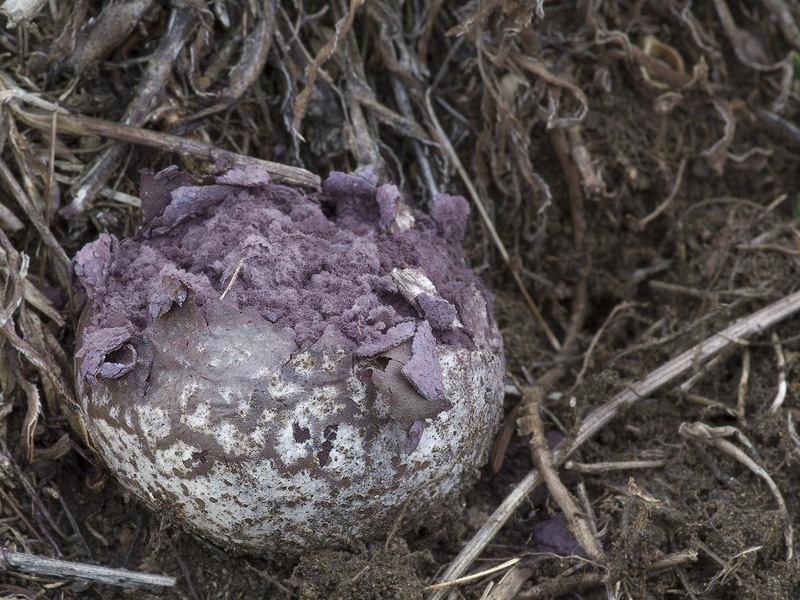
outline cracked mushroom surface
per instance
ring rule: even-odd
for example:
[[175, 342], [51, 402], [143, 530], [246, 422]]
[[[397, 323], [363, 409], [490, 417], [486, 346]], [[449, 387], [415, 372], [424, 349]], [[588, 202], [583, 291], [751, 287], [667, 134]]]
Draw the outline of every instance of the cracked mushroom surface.
[[461, 248], [469, 207], [463, 197], [437, 195], [430, 216], [408, 208], [394, 184], [378, 185], [370, 168], [353, 175], [333, 172], [316, 195], [269, 183], [267, 174], [249, 167], [214, 177], [196, 177], [171, 168], [142, 176], [143, 227], [135, 237], [121, 241], [106, 233], [77, 253], [73, 264], [76, 289], [87, 297], [78, 329], [76, 364], [82, 420], [90, 443], [123, 485], [159, 512], [220, 545], [240, 552], [297, 553], [348, 537], [373, 538], [386, 535], [408, 499], [411, 519], [422, 520], [431, 507], [470, 484], [486, 457], [501, 411], [504, 371], [501, 338], [493, 318], [491, 296], [464, 262]]

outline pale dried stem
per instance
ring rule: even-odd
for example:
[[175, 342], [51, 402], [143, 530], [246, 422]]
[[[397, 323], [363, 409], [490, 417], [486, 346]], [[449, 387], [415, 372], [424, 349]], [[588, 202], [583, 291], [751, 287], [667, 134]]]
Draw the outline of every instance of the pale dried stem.
[[516, 597], [519, 591], [531, 577], [535, 571], [537, 567], [533, 564], [527, 562], [517, 565], [508, 571], [492, 590], [486, 595], [485, 600], [511, 600]]
[[660, 468], [665, 466], [670, 463], [668, 459], [655, 460], [625, 461], [617, 462], [602, 462], [589, 464], [579, 463], [571, 460], [567, 460], [564, 465], [565, 469], [582, 473], [593, 474], [624, 470]]
[[593, 163], [591, 156], [581, 133], [581, 127], [577, 125], [566, 129], [567, 136], [569, 141], [570, 154], [580, 174], [583, 188], [587, 196], [591, 197], [605, 192], [606, 186], [599, 169]]
[[26, 573], [43, 576], [53, 576], [64, 579], [71, 579], [75, 578], [117, 586], [133, 588], [152, 586], [173, 587], [176, 582], [176, 578], [168, 576], [105, 567], [43, 557], [11, 551], [3, 549], [0, 555], [0, 570]]
[[[45, 224], [41, 214], [17, 181], [8, 165], [4, 160], [0, 159], [0, 177], [4, 182], [11, 192], [11, 196], [16, 200], [38, 233], [47, 249], [54, 259], [56, 275], [60, 284], [66, 289], [68, 285], [69, 260], [65, 252], [50, 230]], [[10, 243], [2, 244], [7, 248], [11, 247]], [[48, 130], [50, 126], [49, 120], [47, 124]]]
[[787, 368], [785, 356], [777, 334], [774, 331], [771, 337], [776, 356], [778, 371], [778, 381], [776, 394], [770, 407], [769, 412], [774, 415], [781, 406], [782, 406], [787, 394], [786, 367]]
[[790, 8], [783, 0], [762, 0], [762, 4], [766, 7], [770, 14], [776, 19], [786, 41], [794, 47], [795, 51], [800, 52], [800, 30], [795, 22], [794, 17]]
[[292, 125], [292, 131], [302, 140], [299, 130], [305, 115], [316, 78], [321, 67], [335, 52], [339, 44], [349, 32], [354, 20], [357, 8], [362, 4], [364, 0], [350, 0], [350, 9], [335, 26], [334, 34], [319, 51], [313, 61], [305, 68], [306, 84], [298, 95], [295, 104], [295, 113]]
[[[120, 122], [133, 127], [141, 127], [149, 121], [153, 111], [162, 100], [176, 61], [180, 52], [192, 31], [199, 16], [197, 10], [192, 7], [173, 8], [168, 29], [150, 60], [146, 71], [139, 83], [136, 92], [129, 104]], [[121, 144], [115, 144], [102, 151], [87, 168], [82, 176], [71, 189], [73, 201], [61, 211], [64, 216], [72, 216], [81, 212], [90, 204], [108, 180], [121, 170], [120, 167], [129, 149]]]
[[745, 427], [747, 423], [745, 417], [745, 404], [749, 380], [750, 372], [751, 353], [749, 349], [745, 348], [743, 352], [742, 363], [742, 371], [737, 390], [737, 420], [740, 427]]
[[213, 105], [191, 116], [191, 120], [206, 118], [229, 108], [236, 102], [257, 79], [264, 69], [272, 42], [276, 19], [277, 0], [263, 0], [257, 25], [254, 32], [247, 39], [243, 40], [241, 57], [238, 63], [230, 69], [229, 82], [226, 88], [217, 94], [218, 101]]
[[[231, 152], [212, 145], [174, 135], [138, 128], [103, 120], [61, 113], [58, 119], [57, 127], [60, 134], [101, 137], [157, 149], [162, 151], [188, 155], [210, 163], [220, 170], [234, 167], [255, 166], [269, 173], [275, 182], [318, 189], [322, 186], [320, 177], [304, 169], [263, 160]], [[17, 117], [28, 125], [43, 130], [49, 130], [51, 122], [49, 114], [34, 110], [25, 109], [11, 102], [11, 109]]]
[[486, 570], [481, 571], [470, 575], [453, 580], [439, 583], [423, 588], [423, 592], [433, 591], [439, 589], [451, 587], [479, 579], [503, 570], [510, 568], [520, 562], [521, 558], [515, 558], [504, 562], [501, 564]]

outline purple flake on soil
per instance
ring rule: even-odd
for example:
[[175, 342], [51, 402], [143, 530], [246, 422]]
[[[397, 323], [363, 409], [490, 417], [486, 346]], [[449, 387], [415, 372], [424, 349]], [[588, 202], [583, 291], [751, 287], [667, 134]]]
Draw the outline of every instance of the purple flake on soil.
[[582, 551], [578, 548], [578, 544], [566, 526], [564, 521], [563, 514], [559, 512], [552, 517], [544, 521], [534, 524], [533, 529], [534, 537], [537, 543], [537, 550], [541, 552], [550, 552], [560, 556], [582, 555]]
[[417, 301], [425, 318], [434, 330], [444, 330], [451, 327], [456, 317], [457, 313], [456, 308], [449, 302], [441, 298], [436, 298], [424, 292], [417, 297]]
[[551, 449], [553, 449], [557, 446], [564, 440], [566, 436], [561, 432], [555, 429], [551, 429], [546, 432], [545, 436], [548, 443]]
[[397, 186], [390, 184], [384, 184], [377, 189], [376, 198], [379, 208], [380, 219], [379, 223], [382, 229], [386, 230], [394, 220], [397, 214], [397, 207], [401, 200], [401, 195]]
[[465, 234], [468, 216], [470, 211], [469, 203], [462, 196], [454, 196], [442, 193], [435, 196], [431, 213], [432, 218], [436, 223], [443, 237], [450, 242], [457, 243], [461, 241]]
[[445, 410], [452, 406], [445, 398], [443, 377], [440, 365], [435, 353], [436, 342], [430, 325], [427, 321], [423, 321], [417, 325], [417, 329], [412, 342], [412, 358], [402, 367], [402, 373], [412, 384], [423, 397]]
[[408, 431], [406, 441], [406, 450], [407, 454], [411, 454], [418, 446], [425, 428], [425, 420], [416, 420]]
[[372, 340], [362, 344], [355, 350], [354, 354], [361, 357], [370, 358], [383, 354], [392, 348], [412, 338], [416, 328], [414, 321], [408, 321], [397, 325], [389, 329], [383, 334], [378, 336]]

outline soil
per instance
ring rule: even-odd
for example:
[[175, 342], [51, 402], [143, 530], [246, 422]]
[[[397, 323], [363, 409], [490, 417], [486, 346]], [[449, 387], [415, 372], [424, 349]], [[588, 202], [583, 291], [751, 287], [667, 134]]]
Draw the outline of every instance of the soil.
[[[473, 210], [464, 246], [468, 262], [495, 294], [495, 314], [503, 334], [509, 379], [506, 416], [521, 402], [511, 378], [522, 388], [547, 377], [543, 418], [553, 442], [569, 437], [591, 412], [659, 366], [735, 321], [797, 290], [800, 265], [800, 137], [790, 126], [800, 120], [800, 92], [790, 53], [800, 48], [764, 7], [729, 3], [740, 38], [726, 33], [724, 11], [669, 2], [543, 3], [544, 17], [517, 3], [488, 3], [466, 35], [445, 35], [476, 12], [478, 4], [405, 3], [403, 12], [371, 1], [358, 8], [346, 42], [332, 53], [306, 107], [301, 142], [289, 133], [309, 57], [319, 54], [348, 7], [284, 3], [264, 71], [226, 110], [193, 122], [185, 117], [204, 108], [191, 86], [188, 53], [183, 52], [149, 127], [325, 175], [378, 160], [375, 170], [423, 209], [431, 195], [415, 144], [426, 154], [442, 192], [470, 195], [443, 146], [431, 142], [435, 129], [424, 113], [426, 89], [435, 82], [434, 108], [512, 260], [507, 265], [485, 222]], [[518, 597], [535, 597], [535, 586], [551, 581], [550, 597], [790, 599], [800, 597], [800, 567], [796, 553], [787, 558], [786, 528], [800, 531], [800, 443], [793, 429], [800, 416], [797, 360], [800, 321], [792, 317], [748, 341], [737, 340], [712, 365], [633, 403], [570, 457], [583, 465], [660, 459], [658, 467], [616, 466], [600, 472], [557, 471], [570, 493], [585, 488], [604, 561], [595, 571], [564, 527], [559, 508], [542, 487], [529, 496], [469, 570], [476, 573], [518, 556], [531, 572]], [[342, 540], [299, 560], [230, 554], [162, 519], [121, 489], [71, 430], [46, 379], [5, 337], [0, 375], [3, 390], [2, 543], [8, 548], [82, 562], [173, 575], [176, 587], [134, 590], [8, 571], [0, 576], [0, 590], [9, 597], [214, 599], [265, 598], [415, 599], [429, 596], [429, 586], [533, 467], [530, 438], [513, 433], [470, 491], [390, 540]], [[63, 103], [76, 113], [118, 122], [167, 26], [170, 3], [154, 2], [138, 17], [136, 26], [84, 66], [57, 37], [63, 31], [78, 31], [105, 7], [101, 1], [58, 2], [34, 20], [35, 28], [8, 29], [1, 36], [6, 54], [0, 70], [53, 102], [73, 84]], [[59, 130], [57, 172], [69, 176], [56, 186], [49, 227], [68, 257], [103, 232], [129, 237], [142, 221], [138, 208], [102, 195], [76, 210], [69, 184], [93, 160], [101, 141]], [[4, 228], [11, 247], [32, 257], [27, 283], [46, 292], [66, 319], [63, 327], [39, 314], [67, 357], [73, 350], [73, 316], [51, 258], [43, 263], [42, 240], [3, 176], [1, 202], [25, 223], [23, 229]], [[2, 115], [2, 166], [33, 195], [45, 191], [51, 134], [25, 122], [5, 104]], [[394, 27], [402, 27], [415, 53], [425, 39], [424, 69], [413, 59], [403, 83], [422, 131], [376, 110], [358, 81], [368, 82], [375, 102], [400, 112], [390, 79], [395, 65], [383, 45]], [[205, 172], [214, 165], [165, 152], [133, 148], [107, 185], [137, 197], [139, 168], [157, 170], [176, 162], [185, 170]], [[671, 46], [686, 65], [677, 85], [659, 84], [624, 40], [642, 48], [647, 34]], [[681, 424], [699, 422], [724, 431], [749, 462], [680, 435]], [[12, 380], [23, 376], [43, 391], [44, 405], [32, 438], [35, 459], [26, 457], [24, 428], [30, 395]], [[570, 170], [561, 157], [558, 119], [581, 114], [580, 94], [585, 94], [588, 112], [573, 129], [571, 160], [586, 170]], [[452, 598], [479, 598], [504, 575], [502, 571], [459, 585]], [[213, 23], [219, 48], [243, 20], [237, 3], [219, 2], [231, 11], [232, 29]], [[695, 551], [694, 560], [654, 571], [651, 564], [681, 551]], [[571, 567], [576, 575], [599, 573], [605, 580], [558, 580]], [[512, 274], [515, 270], [542, 316], [537, 320]], [[36, 505], [19, 476], [24, 473], [53, 522]], [[25, 311], [36, 312], [25, 302], [13, 322], [27, 336]], [[787, 388], [781, 408], [770, 410], [784, 375]], [[49, 452], [66, 433], [72, 437], [69, 452]], [[555, 351], [542, 321], [567, 350]], [[785, 500], [789, 523], [781, 515], [775, 491]], [[787, 3], [788, 18], [800, 21], [798, 6]], [[203, 66], [215, 56], [206, 46]]]

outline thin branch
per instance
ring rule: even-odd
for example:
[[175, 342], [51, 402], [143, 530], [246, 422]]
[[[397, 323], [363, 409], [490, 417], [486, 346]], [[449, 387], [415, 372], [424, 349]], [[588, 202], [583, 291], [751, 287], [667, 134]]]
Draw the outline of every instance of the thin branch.
[[660, 459], [658, 460], [648, 460], [594, 463], [590, 464], [581, 463], [571, 460], [567, 460], [564, 465], [565, 469], [583, 473], [602, 473], [612, 471], [622, 470], [660, 468], [665, 466], [671, 462], [667, 459]]
[[771, 414], [775, 414], [779, 408], [783, 405], [787, 392], [786, 369], [787, 369], [785, 356], [777, 333], [773, 332], [771, 337], [776, 357], [778, 369], [778, 380], [777, 391], [769, 410]]
[[[178, 136], [93, 118], [61, 113], [57, 125], [59, 133], [64, 134], [101, 137], [157, 149], [162, 151], [188, 155], [207, 161], [220, 170], [227, 168], [247, 166], [255, 166], [269, 173], [274, 182], [320, 189], [321, 185], [320, 177], [306, 170], [239, 154], [209, 144]], [[10, 105], [15, 115], [28, 125], [43, 130], [49, 130], [51, 123], [50, 113], [24, 109], [13, 103]]]
[[592, 561], [601, 565], [605, 562], [604, 553], [592, 533], [586, 513], [580, 510], [573, 498], [558, 476], [539, 412], [541, 395], [531, 394], [527, 387], [523, 392], [523, 404], [520, 417], [517, 421], [521, 435], [531, 435], [530, 447], [534, 463], [540, 472], [550, 494], [563, 513], [567, 526], [585, 553]]

